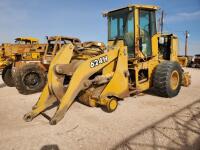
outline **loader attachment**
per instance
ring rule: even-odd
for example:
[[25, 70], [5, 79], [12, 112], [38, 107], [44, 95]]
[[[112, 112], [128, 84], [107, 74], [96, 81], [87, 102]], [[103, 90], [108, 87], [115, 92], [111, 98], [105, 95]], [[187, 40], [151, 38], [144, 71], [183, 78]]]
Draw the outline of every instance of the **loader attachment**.
[[[113, 86], [112, 82], [112, 77], [114, 77], [113, 80], [116, 81], [119, 75], [123, 74], [124, 78], [126, 78], [127, 88], [128, 86], [128, 80], [123, 69], [121, 69], [121, 73], [115, 73], [111, 71], [104, 75], [98, 76], [94, 79], [90, 79], [91, 76], [107, 67], [110, 63], [115, 62], [119, 68], [125, 68], [118, 64], [118, 62], [121, 63], [119, 58], [125, 55], [127, 55], [123, 48], [116, 48], [106, 53], [97, 56], [87, 60], [79, 60], [73, 59], [73, 51], [74, 47], [70, 44], [61, 49], [55, 57], [51, 63], [50, 68], [48, 74], [48, 82], [43, 91], [38, 101], [31, 112], [26, 114], [24, 117], [24, 121], [31, 121], [35, 117], [44, 111], [53, 104], [57, 102], [58, 104], [57, 110], [54, 115], [50, 120], [50, 124], [53, 125], [60, 121], [64, 116], [66, 112], [80, 92], [81, 91], [86, 91], [93, 83], [102, 78], [107, 79], [106, 76], [109, 78], [109, 82], [105, 82], [104, 87], [108, 85], [108, 91], [110, 90], [110, 86]], [[107, 95], [111, 96], [105, 92], [101, 94], [103, 94], [104, 100]], [[124, 93], [124, 88], [121, 88], [119, 93]], [[128, 66], [127, 63], [129, 61], [126, 61], [125, 66]]]
[[[71, 44], [67, 44], [69, 45], [64, 45], [54, 58], [49, 68], [48, 77], [48, 81], [43, 90], [40, 97], [39, 98], [38, 102], [33, 106], [33, 110], [30, 112], [24, 115], [24, 120], [26, 121], [30, 121], [35, 117], [45, 110], [49, 107], [53, 105], [57, 100], [57, 98], [54, 94], [54, 93], [53, 89], [57, 90], [56, 87], [58, 87], [62, 85], [60, 82], [61, 82], [62, 78], [59, 78], [59, 76], [57, 76], [54, 70], [55, 63], [56, 64], [68, 64], [70, 61], [73, 54], [73, 52], [74, 46]], [[52, 82], [54, 82], [54, 85], [52, 85]], [[59, 80], [56, 80], [57, 79]]]

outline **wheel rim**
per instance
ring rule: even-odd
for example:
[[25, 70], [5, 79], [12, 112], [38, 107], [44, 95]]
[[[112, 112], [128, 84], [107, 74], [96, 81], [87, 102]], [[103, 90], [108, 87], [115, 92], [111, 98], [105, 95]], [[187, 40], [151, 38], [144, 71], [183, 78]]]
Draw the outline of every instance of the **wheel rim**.
[[176, 90], [179, 84], [179, 79], [180, 81], [179, 76], [179, 74], [176, 70], [172, 72], [171, 75], [170, 81], [170, 85], [173, 90]]
[[116, 109], [117, 105], [117, 101], [115, 100], [111, 100], [109, 104], [109, 107], [111, 111], [114, 111]]
[[31, 73], [27, 73], [24, 77], [23, 81], [24, 85], [30, 88], [34, 88], [38, 86], [41, 79], [40, 78], [39, 74], [35, 72], [29, 72]]

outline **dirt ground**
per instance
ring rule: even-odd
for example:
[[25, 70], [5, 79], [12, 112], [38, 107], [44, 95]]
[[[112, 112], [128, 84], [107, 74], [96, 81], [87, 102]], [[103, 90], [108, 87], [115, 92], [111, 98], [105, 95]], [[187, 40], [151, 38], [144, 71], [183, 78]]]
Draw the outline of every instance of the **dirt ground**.
[[[151, 94], [146, 94], [143, 96], [130, 97], [120, 102], [116, 111], [112, 113], [107, 113], [98, 108], [91, 108], [76, 102], [72, 106], [66, 114], [64, 119], [55, 126], [50, 126], [47, 119], [40, 115], [31, 122], [28, 123], [23, 121], [23, 115], [32, 109], [31, 108], [36, 102], [40, 94], [41, 93], [25, 96], [19, 94], [15, 88], [6, 87], [1, 80], [0, 89], [0, 150], [68, 150], [85, 149], [89, 150], [108, 149], [137, 149], [141, 150], [148, 149], [183, 149], [187, 150], [191, 149], [200, 150], [200, 70], [194, 69], [185, 69], [192, 74], [192, 85], [188, 88], [182, 87], [181, 91], [177, 97], [170, 99], [158, 97]], [[55, 109], [47, 113], [49, 114], [53, 114]]]

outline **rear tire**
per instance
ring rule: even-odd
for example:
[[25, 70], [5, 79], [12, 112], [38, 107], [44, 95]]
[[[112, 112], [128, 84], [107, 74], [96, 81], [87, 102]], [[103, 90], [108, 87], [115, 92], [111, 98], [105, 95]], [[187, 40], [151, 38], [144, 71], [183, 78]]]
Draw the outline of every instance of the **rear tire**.
[[6, 66], [3, 70], [2, 73], [2, 78], [5, 84], [10, 87], [14, 87], [15, 85], [15, 83], [12, 76], [12, 65], [8, 65], [10, 66]]
[[15, 77], [16, 87], [19, 92], [20, 93], [25, 95], [32, 94], [38, 92], [39, 92], [44, 88], [46, 81], [46, 74], [45, 72], [39, 65], [35, 64], [25, 64], [23, 67], [16, 70]]
[[164, 97], [168, 97], [170, 98], [175, 96], [178, 95], [179, 92], [181, 88], [182, 76], [182, 69], [179, 63], [176, 62], [166, 61], [158, 65], [155, 71], [153, 79], [153, 86], [155, 91], [157, 95]]

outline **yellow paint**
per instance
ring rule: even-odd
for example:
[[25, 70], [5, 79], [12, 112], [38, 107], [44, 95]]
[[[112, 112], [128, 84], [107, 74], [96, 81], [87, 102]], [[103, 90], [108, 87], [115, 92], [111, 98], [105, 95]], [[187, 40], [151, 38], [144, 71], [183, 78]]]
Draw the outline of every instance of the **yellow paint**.
[[116, 68], [114, 71], [114, 74], [111, 80], [107, 85], [102, 93], [100, 97], [100, 99], [104, 99], [111, 94], [113, 95], [111, 96], [115, 96], [121, 98], [122, 98], [129, 95], [128, 80], [128, 76], [126, 76], [126, 73], [128, 73], [128, 59], [127, 50], [125, 46], [124, 48], [120, 48], [117, 61]]
[[30, 41], [31, 44], [35, 43], [39, 43], [39, 40], [37, 38], [29, 37], [19, 37], [14, 40], [21, 41]]
[[109, 106], [108, 106], [111, 111], [115, 110], [117, 108], [117, 104], [118, 105], [116, 100], [112, 99], [111, 99], [109, 103]]
[[170, 81], [170, 85], [173, 90], [177, 89], [179, 83], [180, 77], [179, 78], [179, 74], [176, 70], [172, 72], [171, 75]]

